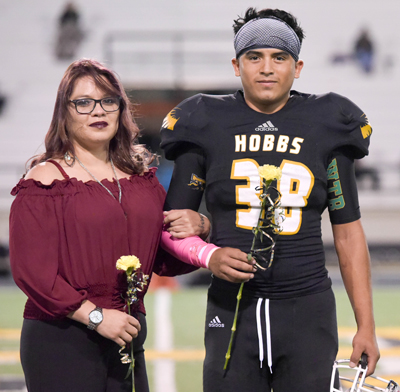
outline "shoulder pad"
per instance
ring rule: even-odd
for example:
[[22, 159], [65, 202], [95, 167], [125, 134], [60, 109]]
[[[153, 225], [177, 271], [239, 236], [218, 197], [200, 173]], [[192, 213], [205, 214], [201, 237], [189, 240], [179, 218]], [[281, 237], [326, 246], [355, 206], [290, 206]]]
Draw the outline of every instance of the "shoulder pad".
[[325, 95], [331, 104], [330, 112], [330, 116], [328, 112], [325, 120], [333, 123], [325, 124], [337, 134], [335, 140], [337, 144], [335, 149], [340, 149], [345, 148], [351, 155], [352, 159], [359, 159], [367, 155], [370, 141], [370, 136], [372, 133], [372, 128], [366, 115], [360, 108], [347, 98], [335, 93], [330, 93]]
[[166, 158], [171, 160], [175, 159], [180, 145], [190, 143], [198, 146], [202, 146], [201, 133], [201, 129], [207, 125], [208, 119], [205, 108], [204, 97], [202, 94], [198, 94], [183, 101], [177, 106], [169, 112], [163, 121], [161, 129], [161, 146], [164, 150]]

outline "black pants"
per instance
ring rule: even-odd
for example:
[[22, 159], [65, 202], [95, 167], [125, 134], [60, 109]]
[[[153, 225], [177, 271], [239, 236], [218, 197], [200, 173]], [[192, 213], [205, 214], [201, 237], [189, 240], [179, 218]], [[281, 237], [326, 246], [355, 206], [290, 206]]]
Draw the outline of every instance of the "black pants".
[[236, 294], [221, 291], [212, 285], [209, 289], [205, 336], [206, 354], [204, 365], [203, 383], [205, 392], [270, 392], [273, 387], [273, 392], [329, 392], [333, 363], [337, 355], [338, 343], [335, 301], [332, 289], [320, 293], [291, 299], [271, 300], [243, 297], [240, 304], [238, 322], [228, 368], [224, 371], [225, 356], [229, 343], [236, 302]]
[[[95, 331], [91, 331], [84, 325], [69, 319], [57, 321], [24, 320], [21, 337], [21, 361], [25, 376], [28, 392], [132, 392], [132, 375], [125, 379], [129, 366], [121, 363], [119, 351], [120, 347], [114, 342], [101, 336]], [[146, 370], [143, 345], [147, 332], [145, 315], [139, 313], [135, 315], [141, 325], [141, 330], [138, 337], [133, 340], [135, 363], [134, 371], [136, 392], [149, 392]]]

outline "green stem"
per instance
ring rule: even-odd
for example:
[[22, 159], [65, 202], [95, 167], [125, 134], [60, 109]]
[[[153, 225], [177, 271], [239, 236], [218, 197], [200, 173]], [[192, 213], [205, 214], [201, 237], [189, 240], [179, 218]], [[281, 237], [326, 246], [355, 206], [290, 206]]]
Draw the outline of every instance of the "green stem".
[[[130, 363], [132, 382], [132, 392], [135, 392], [134, 377], [134, 357], [133, 346], [133, 342], [132, 340], [130, 344], [131, 358], [131, 363]], [[131, 315], [130, 304], [128, 301], [128, 314]]]
[[224, 370], [226, 370], [231, 354], [232, 345], [234, 336], [234, 334], [236, 330], [237, 319], [240, 301], [241, 300], [244, 283], [243, 281], [240, 286], [239, 291], [237, 296], [237, 300], [235, 312], [234, 321], [231, 330], [231, 335], [228, 349], [225, 358], [226, 358], [224, 368]]
[[[256, 243], [256, 239], [261, 231], [261, 237], [260, 241], [263, 242], [262, 236], [263, 232], [263, 228], [262, 221], [266, 216], [266, 195], [267, 191], [273, 180], [268, 180], [262, 179], [261, 194], [264, 194], [264, 197], [260, 197], [260, 212], [258, 221], [256, 226], [253, 231], [254, 234], [250, 253], [247, 256], [248, 260], [251, 260]], [[240, 286], [239, 291], [237, 296], [237, 300], [235, 313], [234, 320], [231, 330], [232, 331], [228, 348], [225, 358], [224, 370], [226, 370], [230, 359], [234, 335], [236, 330], [238, 312], [244, 284], [243, 281]], [[271, 265], [272, 259], [271, 259], [270, 263], [268, 267]]]

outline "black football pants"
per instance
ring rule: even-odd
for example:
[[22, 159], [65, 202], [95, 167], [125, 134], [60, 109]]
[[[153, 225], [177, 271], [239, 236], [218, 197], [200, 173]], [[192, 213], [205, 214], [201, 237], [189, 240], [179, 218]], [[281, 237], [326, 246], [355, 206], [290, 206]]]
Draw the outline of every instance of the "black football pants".
[[226, 372], [224, 369], [225, 355], [228, 348], [236, 303], [236, 295], [219, 289], [212, 284], [208, 293], [208, 301], [205, 336], [206, 356], [204, 364], [203, 385], [205, 392], [270, 392], [273, 387], [273, 392], [329, 392], [333, 364], [337, 354], [338, 344], [335, 299], [331, 289], [317, 294], [288, 299], [273, 300], [245, 297], [241, 300], [236, 331], [230, 359]]

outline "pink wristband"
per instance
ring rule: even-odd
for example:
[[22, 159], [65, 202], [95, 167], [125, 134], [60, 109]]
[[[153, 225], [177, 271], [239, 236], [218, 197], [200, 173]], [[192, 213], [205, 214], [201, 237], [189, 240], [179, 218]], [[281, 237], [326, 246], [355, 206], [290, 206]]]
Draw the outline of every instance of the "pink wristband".
[[182, 239], [178, 239], [171, 236], [167, 231], [162, 231], [161, 247], [166, 251], [185, 263], [199, 267], [208, 268], [209, 261], [211, 256], [215, 250], [220, 249], [216, 245], [207, 243], [197, 236], [194, 236]]

